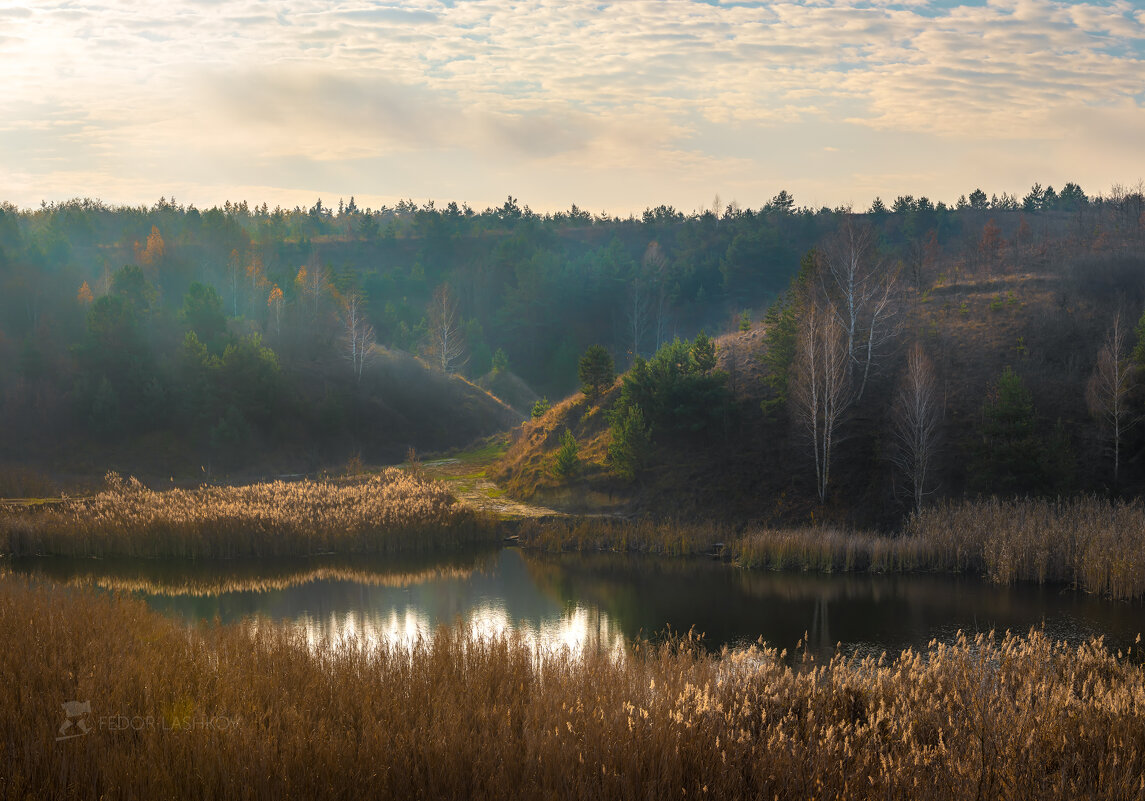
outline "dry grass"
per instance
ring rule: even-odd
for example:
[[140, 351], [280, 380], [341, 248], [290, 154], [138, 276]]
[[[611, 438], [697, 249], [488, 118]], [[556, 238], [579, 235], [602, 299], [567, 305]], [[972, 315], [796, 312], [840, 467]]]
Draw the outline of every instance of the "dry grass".
[[591, 550], [638, 551], [671, 555], [697, 555], [717, 552], [744, 567], [781, 570], [842, 571], [933, 571], [975, 574], [1003, 584], [1021, 581], [1063, 583], [1117, 599], [1145, 598], [1145, 507], [1140, 500], [1127, 503], [1087, 498], [1064, 501], [991, 499], [944, 504], [927, 509], [909, 521], [900, 536], [850, 531], [828, 526], [797, 528], [754, 528], [738, 534], [723, 526], [644, 521], [631, 523], [603, 518], [534, 521], [521, 526], [521, 544], [551, 550]]
[[1109, 502], [1093, 498], [1067, 501], [1029, 500], [1001, 500], [994, 498], [932, 507], [907, 523], [908, 538], [927, 543], [931, 560], [942, 569], [979, 573], [998, 583], [1026, 581], [1071, 583], [1087, 591], [1122, 599], [1145, 597], [1145, 507], [1140, 499], [1130, 502]]
[[108, 474], [107, 489], [94, 496], [40, 509], [9, 507], [0, 512], [0, 551], [15, 555], [109, 556], [207, 558], [413, 551], [499, 539], [496, 526], [460, 504], [442, 485], [392, 468], [366, 480], [336, 483], [327, 481], [274, 482], [231, 487], [205, 486], [190, 490], [173, 489], [160, 492], [147, 489], [136, 480]]
[[[186, 629], [131, 601], [8, 580], [0, 583], [0, 627], [6, 634], [0, 665], [0, 798], [476, 798], [944, 798], [1141, 798], [1145, 792], [1145, 672], [1136, 658], [1108, 653], [1098, 641], [1074, 649], [1041, 636], [967, 639], [889, 660], [837, 658], [826, 664], [790, 664], [774, 651], [755, 649], [710, 656], [687, 639], [657, 647], [636, 645], [619, 658], [607, 650], [541, 655], [514, 638], [474, 639], [455, 627], [408, 648], [309, 645], [289, 629], [266, 625]], [[87, 735], [57, 743], [65, 701], [91, 702]]]

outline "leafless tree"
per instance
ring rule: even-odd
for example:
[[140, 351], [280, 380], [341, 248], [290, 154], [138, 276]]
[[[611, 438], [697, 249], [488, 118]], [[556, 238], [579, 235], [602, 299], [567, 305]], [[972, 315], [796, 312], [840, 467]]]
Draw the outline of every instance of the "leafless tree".
[[316, 331], [319, 323], [319, 307], [323, 296], [331, 288], [326, 268], [320, 263], [317, 253], [313, 253], [307, 265], [300, 267], [295, 279], [297, 285], [303, 298], [311, 304], [312, 323]]
[[374, 329], [367, 320], [364, 311], [365, 304], [360, 293], [355, 290], [345, 297], [342, 304], [342, 314], [344, 350], [344, 356], [350, 363], [358, 383], [360, 383], [364, 367], [371, 357], [376, 340]]
[[818, 496], [822, 502], [825, 498], [830, 476], [830, 465], [835, 435], [850, 401], [850, 378], [848, 371], [849, 360], [844, 331], [839, 324], [839, 313], [830, 302], [813, 299], [807, 306], [798, 334], [795, 359], [793, 364], [791, 398], [794, 417], [809, 435], [814, 453]]
[[658, 243], [654, 241], [649, 243], [642, 260], [645, 275], [652, 286], [648, 303], [655, 331], [655, 349], [658, 350], [667, 341], [670, 322], [670, 300], [666, 270], [668, 261]]
[[238, 317], [237, 308], [237, 300], [239, 276], [242, 269], [241, 257], [237, 249], [232, 249], [228, 261], [227, 269], [230, 285], [232, 297], [232, 317]]
[[467, 360], [462, 322], [457, 302], [447, 284], [441, 284], [435, 291], [428, 311], [429, 331], [431, 355], [445, 373], [451, 373], [461, 368]]
[[915, 343], [908, 355], [906, 372], [901, 381], [893, 410], [892, 427], [894, 442], [891, 460], [902, 472], [908, 481], [916, 513], [921, 510], [924, 497], [933, 490], [929, 488], [930, 474], [937, 450], [941, 418], [941, 404], [932, 364], [919, 343]]
[[1119, 473], [1121, 445], [1125, 434], [1135, 422], [1130, 413], [1129, 397], [1133, 386], [1134, 368], [1126, 354], [1126, 331], [1118, 312], [1097, 357], [1096, 365], [1087, 385], [1086, 399], [1089, 410], [1098, 420], [1110, 439], [1109, 445], [1113, 458], [1115, 482]]
[[900, 329], [897, 318], [898, 312], [897, 275], [887, 270], [875, 285], [866, 302], [865, 330], [861, 341], [857, 343], [858, 347], [851, 355], [852, 364], [862, 364], [862, 374], [860, 384], [855, 397], [856, 402], [862, 398], [872, 366], [876, 361], [886, 345], [894, 342], [899, 337]]
[[860, 225], [849, 214], [833, 238], [820, 249], [820, 279], [824, 293], [831, 299], [845, 339], [845, 346], [848, 357], [848, 375], [853, 377], [856, 366], [861, 368], [860, 384], [852, 400], [856, 402], [861, 399], [873, 364], [877, 359], [883, 346], [897, 337], [897, 275], [878, 259], [875, 233], [869, 226]]
[[626, 309], [627, 334], [631, 344], [631, 361], [634, 362], [646, 337], [646, 333], [652, 310], [652, 299], [648, 280], [637, 275], [633, 280], [629, 288]]

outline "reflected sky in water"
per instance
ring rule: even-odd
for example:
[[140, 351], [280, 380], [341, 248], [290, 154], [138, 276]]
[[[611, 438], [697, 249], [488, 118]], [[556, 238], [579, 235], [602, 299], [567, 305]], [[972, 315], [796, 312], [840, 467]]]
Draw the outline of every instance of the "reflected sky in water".
[[310, 640], [407, 643], [432, 636], [437, 626], [459, 624], [484, 637], [515, 631], [539, 650], [597, 648], [616, 650], [632, 638], [693, 629], [712, 647], [745, 645], [761, 638], [769, 645], [792, 650], [804, 637], [813, 654], [827, 656], [840, 645], [845, 652], [897, 652], [908, 647], [923, 648], [930, 640], [953, 641], [957, 632], [1016, 631], [1043, 626], [1050, 637], [1076, 642], [1103, 634], [1112, 647], [1127, 647], [1145, 627], [1145, 607], [1138, 603], [1111, 602], [1059, 587], [998, 587], [971, 578], [935, 575], [808, 574], [742, 570], [719, 562], [614, 554], [541, 554], [510, 549], [403, 558], [316, 559], [268, 562], [186, 563], [42, 559], [9, 561], [11, 572], [135, 594], [161, 613], [180, 619], [231, 622], [256, 617], [298, 626]]

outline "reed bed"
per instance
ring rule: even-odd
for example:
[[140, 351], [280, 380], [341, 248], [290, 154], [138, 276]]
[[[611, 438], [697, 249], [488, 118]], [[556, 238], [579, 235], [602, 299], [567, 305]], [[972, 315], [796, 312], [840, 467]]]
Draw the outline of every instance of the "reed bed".
[[628, 522], [605, 518], [534, 520], [521, 527], [520, 540], [523, 545], [554, 551], [571, 550], [639, 551], [669, 555], [717, 554], [747, 568], [835, 572], [858, 571], [887, 572], [930, 571], [974, 574], [1002, 584], [1026, 581], [1069, 584], [1089, 592], [1123, 600], [1145, 598], [1145, 507], [1140, 500], [1115, 502], [1090, 497], [1070, 500], [988, 499], [938, 504], [909, 519], [900, 534], [888, 535], [850, 530], [828, 525], [782, 528], [762, 527], [736, 532], [723, 526], [652, 521]]
[[738, 565], [751, 568], [832, 572], [866, 571], [875, 572], [900, 572], [941, 569], [935, 562], [933, 548], [922, 538], [896, 537], [852, 531], [829, 526], [782, 529], [766, 528], [746, 532], [729, 545], [728, 554]]
[[[1145, 798], [1145, 672], [1135, 655], [1111, 654], [1097, 640], [1074, 648], [1040, 635], [967, 638], [886, 659], [785, 660], [773, 650], [757, 648], [711, 655], [686, 638], [659, 645], [635, 644], [618, 657], [609, 651], [557, 652], [541, 656], [513, 636], [474, 638], [455, 626], [406, 648], [326, 643], [313, 647], [290, 629], [266, 625], [186, 628], [149, 611], [137, 601], [7, 579], [0, 582], [0, 629], [7, 633], [0, 668], [0, 798], [521, 798], [1004, 798]], [[75, 713], [58, 742], [69, 700], [88, 705]]]
[[71, 500], [46, 508], [7, 507], [0, 512], [0, 551], [17, 556], [31, 555], [220, 558], [312, 555], [322, 553], [392, 553], [495, 541], [501, 536], [496, 524], [461, 504], [439, 483], [392, 468], [365, 480], [353, 482], [308, 481], [259, 483], [243, 486], [204, 486], [194, 489], [149, 490], [134, 478], [124, 480], [114, 473], [108, 474], [105, 490], [89, 498]]
[[907, 537], [927, 543], [935, 563], [945, 569], [979, 573], [998, 583], [1025, 581], [1070, 583], [1084, 590], [1121, 599], [1145, 597], [1145, 507], [1140, 500], [1111, 502], [1094, 498], [1067, 500], [1003, 500], [991, 498], [974, 501], [940, 504], [911, 519], [906, 528]]

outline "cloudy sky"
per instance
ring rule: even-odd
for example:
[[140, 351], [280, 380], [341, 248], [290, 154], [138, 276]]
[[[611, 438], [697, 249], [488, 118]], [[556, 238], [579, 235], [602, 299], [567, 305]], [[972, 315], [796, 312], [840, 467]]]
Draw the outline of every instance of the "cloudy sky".
[[722, 2], [695, 0], [391, 0], [382, 3], [303, 0], [71, 0], [47, 2], [0, 0], [0, 198], [24, 206], [85, 195], [114, 203], [152, 203], [162, 195], [201, 206], [239, 199], [294, 207], [356, 195], [360, 205], [392, 204], [400, 198], [467, 201], [476, 208], [498, 204], [510, 193], [537, 211], [580, 207], [623, 215], [665, 202], [686, 211], [710, 205], [715, 195], [756, 208], [784, 187], [803, 205], [867, 204], [907, 193], [949, 201], [976, 188], [1022, 195], [1035, 180], [1057, 186], [1073, 180], [1092, 194], [1145, 177], [1145, 1], [1133, 0], [789, 0], [782, 2]]

